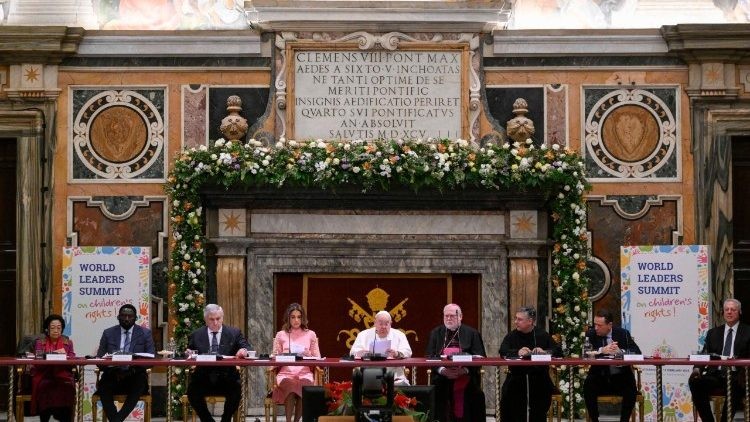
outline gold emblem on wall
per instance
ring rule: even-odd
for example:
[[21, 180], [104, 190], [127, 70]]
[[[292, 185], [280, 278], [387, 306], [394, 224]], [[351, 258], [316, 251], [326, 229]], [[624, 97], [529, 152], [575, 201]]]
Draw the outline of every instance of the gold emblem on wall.
[[[348, 330], [340, 330], [337, 336], [337, 341], [341, 341], [343, 335], [346, 347], [350, 349], [360, 331], [373, 327], [375, 319], [375, 314], [381, 310], [387, 310], [389, 294], [383, 289], [376, 287], [365, 295], [370, 311], [364, 310], [366, 309], [350, 298], [346, 298], [351, 304], [348, 314], [356, 323], [360, 323], [365, 327], [361, 328], [355, 327]], [[394, 307], [389, 312], [392, 318], [393, 322], [400, 322], [407, 314], [405, 303], [408, 301], [408, 297], [402, 300]], [[401, 328], [399, 330], [408, 336], [413, 335], [415, 341], [419, 341], [415, 330], [408, 330]]]

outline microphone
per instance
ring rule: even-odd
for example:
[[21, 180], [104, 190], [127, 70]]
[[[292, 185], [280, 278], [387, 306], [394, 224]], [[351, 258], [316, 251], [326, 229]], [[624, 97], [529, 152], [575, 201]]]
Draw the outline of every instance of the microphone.
[[377, 340], [377, 331], [375, 331], [371, 349], [368, 353], [363, 356], [363, 360], [378, 361], [386, 360], [387, 356], [377, 353], [375, 353], [375, 343]]

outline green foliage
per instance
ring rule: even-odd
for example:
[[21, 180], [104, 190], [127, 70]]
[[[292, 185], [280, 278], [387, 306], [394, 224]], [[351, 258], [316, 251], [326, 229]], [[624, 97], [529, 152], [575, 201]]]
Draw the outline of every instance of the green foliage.
[[[254, 140], [244, 144], [219, 139], [211, 146], [182, 152], [175, 162], [166, 189], [171, 201], [170, 218], [172, 229], [171, 256], [169, 275], [176, 340], [180, 349], [184, 348], [188, 334], [202, 323], [202, 308], [205, 304], [206, 270], [204, 215], [198, 192], [205, 185], [222, 186], [227, 189], [266, 186], [333, 190], [338, 187], [356, 187], [365, 192], [404, 187], [417, 192], [426, 189], [448, 192], [467, 188], [542, 193], [546, 195], [552, 222], [552, 265], [550, 277], [552, 297], [551, 331], [566, 353], [573, 355], [580, 353], [589, 310], [585, 272], [588, 253], [584, 192], [590, 187], [585, 180], [583, 163], [577, 153], [554, 145], [550, 148], [534, 146], [532, 142], [497, 145], [491, 144], [476, 149], [464, 140], [444, 140], [424, 142], [417, 140], [304, 142], [286, 141], [269, 148]], [[573, 374], [576, 403], [581, 403], [579, 374]], [[566, 380], [562, 386], [566, 399], [569, 386]]]

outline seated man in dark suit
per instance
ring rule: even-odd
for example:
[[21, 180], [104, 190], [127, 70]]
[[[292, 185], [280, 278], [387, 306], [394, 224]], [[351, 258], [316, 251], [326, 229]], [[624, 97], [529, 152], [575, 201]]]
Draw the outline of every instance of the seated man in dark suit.
[[[142, 394], [148, 390], [148, 381], [146, 368], [141, 366], [113, 366], [102, 368], [103, 372], [97, 385], [97, 392], [100, 397], [105, 415], [110, 422], [122, 422], [134, 408]], [[130, 304], [125, 304], [119, 309], [118, 316], [119, 325], [108, 328], [103, 332], [96, 356], [102, 356], [119, 351], [133, 353], [155, 353], [155, 349], [151, 331], [136, 324], [137, 314], [136, 308]], [[127, 397], [121, 409], [117, 411], [113, 397], [117, 394], [125, 394]]]
[[[209, 422], [214, 420], [209, 411], [204, 397], [211, 395], [220, 395], [225, 397], [224, 411], [221, 422], [230, 422], [233, 415], [239, 406], [241, 397], [241, 389], [240, 374], [234, 366], [214, 367], [205, 367], [199, 367], [192, 373], [187, 392], [189, 401], [202, 422]], [[208, 304], [204, 310], [204, 319], [207, 326], [195, 330], [189, 335], [188, 348], [191, 353], [205, 354], [229, 355], [244, 359], [250, 346], [238, 328], [223, 325], [223, 309], [217, 304]]]
[[[587, 377], [584, 382], [584, 398], [588, 414], [592, 422], [598, 422], [599, 413], [597, 397], [601, 395], [615, 395], [622, 396], [620, 422], [628, 422], [636, 400], [637, 390], [635, 377], [631, 365], [609, 366], [593, 365], [590, 369]], [[640, 349], [630, 334], [628, 330], [618, 327], [613, 327], [613, 315], [611, 311], [603, 310], [597, 312], [594, 318], [594, 328], [585, 333], [594, 348], [600, 353], [611, 355], [620, 355], [624, 353], [641, 354]]]
[[[480, 376], [480, 366], [448, 366], [432, 368], [432, 383], [435, 387], [435, 397], [436, 407], [434, 412], [430, 415], [432, 420], [447, 421], [482, 422], [486, 420], [485, 396], [482, 390]], [[443, 319], [444, 323], [433, 329], [430, 335], [425, 355], [430, 356], [450, 355], [459, 353], [486, 356], [484, 344], [480, 333], [475, 329], [469, 326], [461, 324], [462, 314], [460, 307], [455, 304], [447, 304], [443, 310]]]
[[[725, 324], [708, 330], [702, 353], [726, 356], [745, 359], [750, 358], [750, 325], [739, 322], [741, 311], [741, 303], [735, 299], [725, 299], [723, 306], [723, 316]], [[703, 422], [714, 422], [714, 417], [710, 405], [710, 395], [718, 391], [724, 392], [726, 388], [726, 369], [731, 373], [732, 391], [732, 406], [733, 412], [742, 407], [742, 400], [744, 396], [744, 384], [739, 378], [737, 368], [724, 368], [715, 366], [705, 367], [696, 366], [689, 379], [689, 383], [694, 405]], [[725, 422], [727, 418], [725, 402], [721, 420]]]

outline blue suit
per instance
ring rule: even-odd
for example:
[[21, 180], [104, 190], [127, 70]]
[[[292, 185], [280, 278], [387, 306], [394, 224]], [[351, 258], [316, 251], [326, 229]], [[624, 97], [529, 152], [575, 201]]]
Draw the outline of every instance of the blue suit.
[[[100, 396], [104, 412], [109, 421], [118, 422], [123, 421], [135, 407], [140, 396], [148, 390], [148, 381], [145, 367], [137, 366], [124, 367], [120, 366], [116, 367], [103, 367], [101, 377], [97, 385], [97, 392]], [[135, 324], [131, 329], [129, 353], [155, 353], [155, 349], [151, 331]], [[102, 335], [96, 356], [102, 356], [108, 353], [112, 353], [120, 350], [122, 341], [121, 334], [122, 329], [120, 325], [116, 325], [105, 330]], [[119, 413], [114, 404], [113, 396], [117, 394], [125, 394], [128, 395]]]
[[[235, 367], [230, 366], [222, 367], [199, 367], [192, 373], [187, 393], [189, 401], [202, 422], [213, 421], [213, 418], [208, 410], [205, 400], [206, 395], [223, 395], [225, 399], [224, 412], [221, 418], [223, 422], [231, 421], [232, 416], [239, 406], [241, 395], [240, 375]], [[251, 347], [238, 328], [222, 325], [218, 354], [222, 355], [233, 356], [242, 348], [249, 350]], [[195, 351], [200, 354], [207, 354], [210, 350], [209, 333], [207, 327], [201, 327], [190, 334], [188, 342], [188, 349]]]

